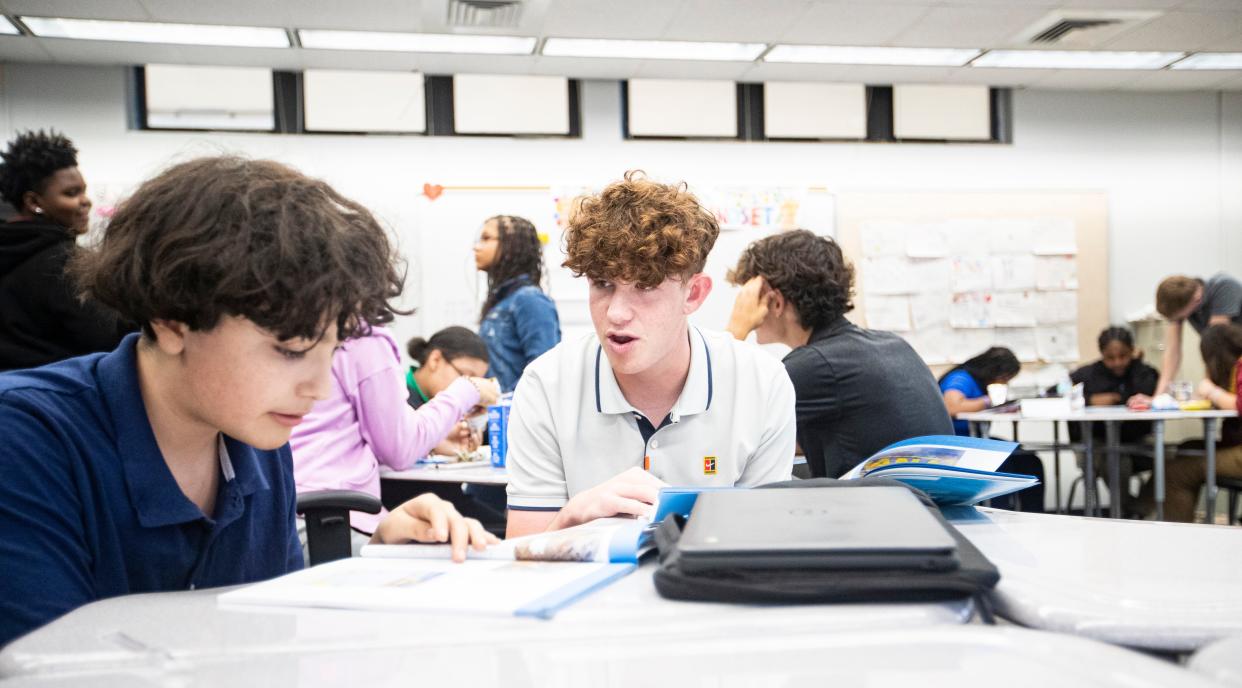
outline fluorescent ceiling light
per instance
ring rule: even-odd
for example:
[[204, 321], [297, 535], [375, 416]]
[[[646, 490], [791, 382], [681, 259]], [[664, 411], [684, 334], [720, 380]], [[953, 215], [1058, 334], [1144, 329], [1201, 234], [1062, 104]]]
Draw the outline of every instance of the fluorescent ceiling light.
[[17, 35], [20, 33], [17, 28], [7, 16], [0, 15], [0, 35]]
[[1242, 53], [1195, 53], [1171, 65], [1171, 69], [1180, 70], [1197, 70], [1242, 69]]
[[36, 36], [43, 37], [128, 42], [241, 47], [289, 47], [288, 35], [283, 28], [187, 24], [35, 17], [22, 16], [22, 20]]
[[533, 52], [536, 42], [535, 37], [404, 33], [327, 30], [298, 30], [302, 48], [319, 49], [411, 52], [439, 53], [529, 55]]
[[963, 66], [982, 52], [978, 49], [841, 46], [796, 45], [780, 44], [773, 47], [764, 57], [764, 62], [916, 66]]
[[767, 47], [761, 43], [739, 43], [605, 39], [547, 38], [544, 43], [541, 54], [545, 56], [599, 58], [701, 60], [715, 61], [754, 61]]
[[1031, 69], [1160, 69], [1185, 55], [1181, 52], [1084, 51], [1001, 50], [988, 52], [973, 61], [972, 67], [1024, 68]]

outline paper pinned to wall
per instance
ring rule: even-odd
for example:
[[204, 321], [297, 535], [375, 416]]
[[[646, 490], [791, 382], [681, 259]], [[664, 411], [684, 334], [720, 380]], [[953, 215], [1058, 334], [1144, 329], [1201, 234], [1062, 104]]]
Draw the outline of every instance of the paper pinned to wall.
[[1031, 253], [1037, 226], [1036, 222], [1032, 220], [999, 220], [994, 222], [989, 235], [990, 250], [993, 255], [1008, 254], [1027, 254]]
[[959, 364], [979, 354], [994, 345], [996, 331], [992, 329], [954, 329], [951, 338], [952, 343], [949, 355], [952, 363]]
[[992, 268], [990, 259], [983, 256], [960, 256], [952, 259], [952, 288], [954, 292], [967, 292], [988, 290], [992, 288]]
[[985, 329], [993, 327], [992, 318], [991, 295], [983, 292], [967, 292], [953, 295], [950, 310], [950, 323], [953, 328]]
[[1067, 218], [1046, 218], [1038, 222], [1034, 232], [1035, 239], [1033, 247], [1034, 254], [1047, 256], [1054, 255], [1077, 255], [1076, 227], [1073, 221]]
[[923, 330], [935, 327], [943, 327], [949, 323], [952, 297], [945, 291], [919, 293], [910, 298], [910, 308], [911, 324], [914, 330]]
[[956, 256], [980, 256], [988, 254], [991, 233], [989, 221], [973, 219], [953, 219], [942, 223], [949, 245], [950, 254]]
[[1077, 293], [1073, 291], [1038, 292], [1035, 297], [1035, 316], [1038, 324], [1074, 323], [1078, 320], [1078, 302]]
[[913, 258], [945, 258], [950, 254], [949, 244], [945, 229], [942, 224], [924, 224], [911, 226], [908, 231], [906, 247], [906, 256]]
[[943, 295], [951, 291], [952, 287], [952, 262], [948, 259], [914, 259], [909, 262], [910, 278], [914, 291], [922, 293], [939, 292]]
[[909, 263], [904, 257], [885, 256], [864, 258], [862, 271], [864, 292], [867, 296], [876, 295], [895, 295], [912, 293], [914, 291]]
[[861, 230], [862, 252], [865, 257], [891, 256], [904, 255], [909, 231], [907, 224], [888, 221], [866, 223]]
[[800, 227], [807, 229], [820, 236], [835, 238], [836, 234], [835, 220], [836, 214], [836, 203], [834, 195], [825, 190], [810, 189], [806, 194], [797, 215], [797, 222]]
[[1036, 287], [1042, 291], [1053, 291], [1077, 289], [1078, 285], [1076, 257], [1071, 256], [1041, 256], [1036, 258]]
[[994, 345], [1009, 348], [1021, 362], [1035, 362], [1039, 360], [1037, 341], [1035, 328], [997, 328], [994, 332]]
[[910, 301], [907, 296], [867, 296], [865, 305], [867, 325], [869, 329], [904, 332], [911, 330]]
[[940, 365], [952, 363], [950, 351], [953, 342], [951, 330], [946, 327], [937, 327], [935, 328], [900, 333], [902, 337], [906, 340], [927, 365]]
[[993, 327], [1027, 327], [1036, 325], [1034, 292], [1029, 291], [1018, 292], [993, 292], [991, 302], [992, 308], [991, 323]]
[[991, 257], [992, 281], [994, 289], [1017, 290], [1032, 289], [1036, 287], [1036, 264], [1035, 257], [1031, 255], [1001, 255]]
[[1077, 338], [1078, 334], [1076, 325], [1057, 325], [1040, 327], [1036, 329], [1037, 346], [1039, 357], [1043, 360], [1051, 362], [1078, 362], [1079, 356]]

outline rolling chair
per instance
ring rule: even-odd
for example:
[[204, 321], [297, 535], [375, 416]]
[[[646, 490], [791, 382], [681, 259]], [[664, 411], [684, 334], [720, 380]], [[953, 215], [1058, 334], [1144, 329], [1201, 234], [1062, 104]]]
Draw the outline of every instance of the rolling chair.
[[369, 494], [348, 490], [329, 490], [319, 492], [299, 493], [296, 498], [296, 512], [305, 517], [308, 554], [310, 566], [351, 557], [351, 534], [349, 512], [356, 511], [372, 514], [380, 513], [381, 503], [379, 499]]

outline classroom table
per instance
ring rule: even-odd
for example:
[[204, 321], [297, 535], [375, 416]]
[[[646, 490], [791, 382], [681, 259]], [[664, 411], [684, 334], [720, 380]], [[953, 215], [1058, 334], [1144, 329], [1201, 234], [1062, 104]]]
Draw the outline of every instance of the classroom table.
[[[0, 676], [85, 673], [221, 665], [250, 658], [275, 678], [284, 671], [308, 680], [321, 656], [335, 657], [337, 667], [328, 673], [343, 679], [346, 666], [357, 660], [359, 676], [370, 676], [364, 658], [381, 655], [388, 663], [420, 658], [409, 666], [421, 685], [482, 685], [502, 682], [503, 674], [487, 674], [501, 664], [522, 662], [522, 654], [572, 646], [586, 652], [615, 647], [614, 660], [642, 647], [643, 654], [659, 653], [679, 643], [708, 646], [713, 643], [767, 646], [775, 639], [793, 640], [818, 634], [850, 634], [871, 629], [893, 631], [967, 623], [975, 611], [971, 602], [783, 606], [704, 603], [667, 600], [658, 595], [651, 580], [655, 565], [650, 560], [635, 572], [573, 604], [549, 620], [503, 616], [387, 613], [347, 610], [217, 605], [216, 596], [224, 589], [133, 595], [91, 603], [11, 643], [0, 652]], [[368, 685], [370, 680], [349, 680], [350, 685]], [[527, 666], [526, 671], [542, 671], [540, 666]]]
[[503, 486], [508, 484], [508, 473], [504, 467], [495, 467], [485, 463], [477, 466], [455, 467], [452, 463], [445, 467], [433, 465], [418, 465], [410, 469], [399, 471], [393, 471], [382, 467], [380, 473], [381, 480], [439, 483], [473, 484]]
[[1043, 630], [1075, 634], [1122, 645], [1171, 652], [1189, 652], [1224, 637], [1242, 634], [1242, 588], [1237, 579], [1242, 567], [1242, 529], [1226, 526], [1090, 518], [1075, 516], [1027, 513], [983, 508], [960, 507], [946, 510], [948, 519], [998, 567], [1002, 577], [992, 596], [998, 614], [1019, 624]]
[[1173, 663], [1087, 639], [1010, 627], [966, 626], [794, 631], [771, 627], [765, 635], [717, 633], [650, 638], [634, 633], [601, 643], [593, 639], [567, 638], [548, 641], [510, 636], [485, 643], [466, 638], [451, 648], [426, 646], [347, 648], [289, 653], [248, 652], [190, 659], [167, 658], [144, 665], [70, 673], [58, 672], [20, 677], [4, 683], [5, 688], [58, 688], [88, 684], [100, 688], [137, 685], [307, 687], [353, 685], [381, 688], [389, 686], [503, 686], [507, 688], [576, 688], [600, 685], [636, 688], [675, 686], [866, 686], [870, 688], [962, 688], [966, 686], [1132, 688], [1221, 688], [1208, 678]]
[[1187, 668], [1207, 676], [1223, 685], [1229, 686], [1242, 687], [1242, 634], [1215, 642], [1199, 650], [1187, 661]]
[[[986, 437], [991, 422], [1008, 421], [1016, 425], [1022, 421], [1054, 422], [1054, 452], [1060, 449], [1058, 423], [1062, 421], [1081, 423], [1084, 449], [1088, 458], [1093, 455], [1093, 422], [1104, 422], [1106, 429], [1106, 449], [1109, 468], [1110, 510], [1113, 519], [1121, 516], [1120, 507], [1119, 462], [1120, 458], [1119, 423], [1126, 421], [1150, 421], [1153, 427], [1154, 490], [1157, 520], [1163, 520], [1165, 493], [1165, 422], [1172, 420], [1200, 420], [1203, 425], [1207, 471], [1205, 486], [1205, 522], [1214, 523], [1216, 495], [1216, 426], [1219, 419], [1238, 416], [1237, 410], [1167, 411], [1134, 411], [1122, 406], [1090, 406], [1085, 409], [1056, 414], [1025, 415], [1018, 411], [987, 411], [960, 413], [955, 418], [968, 421], [980, 436]], [[1084, 464], [1085, 514], [1095, 515], [1097, 507], [1094, 462], [1088, 459]], [[1059, 506], [1059, 459], [1056, 464], [1058, 481], [1055, 498]]]

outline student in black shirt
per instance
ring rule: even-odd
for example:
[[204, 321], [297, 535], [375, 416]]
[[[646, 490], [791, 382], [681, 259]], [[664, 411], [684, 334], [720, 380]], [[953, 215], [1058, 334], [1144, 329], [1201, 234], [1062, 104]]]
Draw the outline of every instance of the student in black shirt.
[[[1134, 395], [1154, 395], [1159, 375], [1158, 371], [1141, 360], [1141, 356], [1134, 346], [1132, 333], [1125, 327], [1109, 327], [1099, 334], [1098, 343], [1101, 359], [1074, 371], [1070, 376], [1073, 384], [1084, 384], [1084, 396], [1088, 405], [1125, 405]], [[1122, 452], [1119, 461], [1122, 506], [1125, 514], [1137, 513], [1137, 501], [1128, 491], [1131, 475], [1136, 471], [1151, 471], [1152, 459], [1146, 456], [1137, 456]], [[1141, 442], [1151, 431], [1151, 423], [1143, 421], [1125, 421], [1120, 424], [1119, 434], [1122, 445]], [[1094, 423], [1093, 429], [1096, 475], [1107, 476], [1107, 458], [1104, 445], [1106, 430], [1105, 423]], [[1081, 425], [1072, 422], [1069, 426], [1071, 441], [1081, 442]]]
[[930, 370], [906, 342], [892, 333], [860, 328], [843, 317], [851, 308], [854, 272], [835, 242], [802, 229], [778, 234], [752, 243], [743, 253], [728, 280], [743, 287], [736, 300], [728, 329], [737, 339], [744, 339], [754, 330], [759, 343], [782, 342], [794, 349], [782, 359], [796, 392], [797, 438], [814, 477], [838, 477], [878, 450], [894, 442], [922, 435], [953, 434], [953, 428]]

